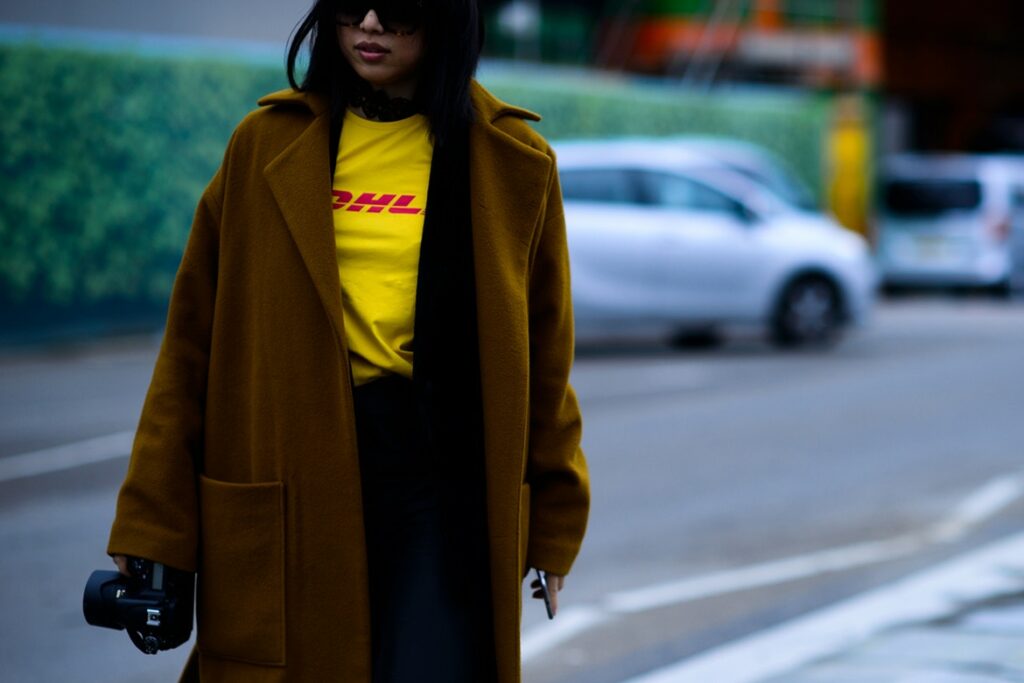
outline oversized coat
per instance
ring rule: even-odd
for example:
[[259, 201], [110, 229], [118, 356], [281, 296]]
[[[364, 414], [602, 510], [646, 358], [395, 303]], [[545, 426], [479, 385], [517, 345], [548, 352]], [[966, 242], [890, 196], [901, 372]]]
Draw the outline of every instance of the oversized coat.
[[[166, 330], [137, 431], [127, 476], [120, 492], [107, 552], [144, 557], [198, 574], [197, 644], [182, 679], [221, 683], [370, 683], [368, 579], [352, 395], [333, 229], [328, 144], [330, 117], [326, 101], [316, 95], [284, 91], [265, 97], [235, 130], [220, 168], [201, 198], [172, 294]], [[476, 118], [470, 129], [470, 188], [483, 406], [486, 494], [498, 683], [520, 682], [520, 628], [522, 581], [528, 566], [567, 575], [580, 548], [589, 506], [587, 467], [580, 447], [581, 417], [568, 378], [573, 355], [573, 325], [565, 227], [554, 154], [526, 121], [536, 115], [501, 103], [474, 81], [472, 95]]]

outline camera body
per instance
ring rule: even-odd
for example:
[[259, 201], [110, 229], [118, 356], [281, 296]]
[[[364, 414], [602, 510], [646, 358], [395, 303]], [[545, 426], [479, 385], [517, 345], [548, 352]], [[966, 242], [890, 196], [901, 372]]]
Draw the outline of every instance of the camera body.
[[144, 653], [151, 654], [177, 647], [188, 641], [192, 629], [196, 575], [144, 559], [131, 557], [128, 561], [129, 577], [113, 571], [94, 571], [90, 577], [84, 592], [83, 609], [86, 620], [91, 625], [127, 631], [133, 643]]

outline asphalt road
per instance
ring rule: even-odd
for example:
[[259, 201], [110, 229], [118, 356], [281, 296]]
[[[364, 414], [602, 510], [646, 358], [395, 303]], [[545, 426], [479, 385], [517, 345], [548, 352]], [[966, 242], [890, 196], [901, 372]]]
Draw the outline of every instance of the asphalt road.
[[[581, 349], [572, 379], [584, 406], [584, 445], [592, 469], [593, 509], [587, 541], [563, 596], [563, 613], [549, 626], [538, 603], [527, 604], [523, 626], [531, 649], [524, 666], [527, 683], [615, 683], [898, 578], [989, 540], [1020, 530], [1024, 522], [1024, 503], [1012, 496], [946, 539], [874, 559], [750, 585], [721, 586], [773, 561], [912, 535], [939, 523], [994, 479], [1024, 472], [1024, 305], [980, 300], [891, 302], [882, 307], [873, 326], [825, 353], [780, 353], [750, 338], [711, 352], [677, 352], [653, 345]], [[90, 570], [110, 566], [103, 550], [125, 459], [0, 483], [0, 678], [15, 681], [174, 681], [184, 651], [145, 657], [134, 650], [124, 634], [85, 627], [80, 614], [81, 589]], [[43, 352], [8, 353], [0, 357], [0, 469], [12, 456], [134, 429], [153, 364], [156, 337]], [[650, 605], [618, 611], [607, 607], [643, 588], [672, 586], [689, 577], [689, 597], [657, 589]]]

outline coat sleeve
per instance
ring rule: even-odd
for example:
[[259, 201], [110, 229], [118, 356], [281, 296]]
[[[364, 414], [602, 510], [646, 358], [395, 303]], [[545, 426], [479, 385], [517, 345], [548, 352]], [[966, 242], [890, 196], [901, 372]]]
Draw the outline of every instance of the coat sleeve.
[[529, 293], [530, 375], [530, 423], [527, 477], [531, 490], [530, 528], [526, 564], [561, 576], [568, 573], [579, 551], [586, 527], [590, 502], [588, 469], [580, 444], [582, 423], [577, 400], [569, 381], [574, 351], [573, 317], [566, 229], [557, 169], [553, 163], [544, 217], [532, 246]]
[[201, 469], [204, 429], [205, 399], [216, 293], [219, 238], [221, 168], [200, 200], [172, 292], [165, 332], [134, 440], [128, 471], [120, 491], [107, 552], [142, 557], [187, 571], [196, 571], [198, 530], [197, 476]]

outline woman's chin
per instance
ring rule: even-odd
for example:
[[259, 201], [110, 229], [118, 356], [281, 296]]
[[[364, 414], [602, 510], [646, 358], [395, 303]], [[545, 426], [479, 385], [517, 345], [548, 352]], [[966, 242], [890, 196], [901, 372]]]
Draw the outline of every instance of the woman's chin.
[[392, 72], [390, 68], [385, 65], [373, 65], [359, 64], [353, 66], [357, 75], [376, 89], [380, 89], [392, 85], [398, 80]]

